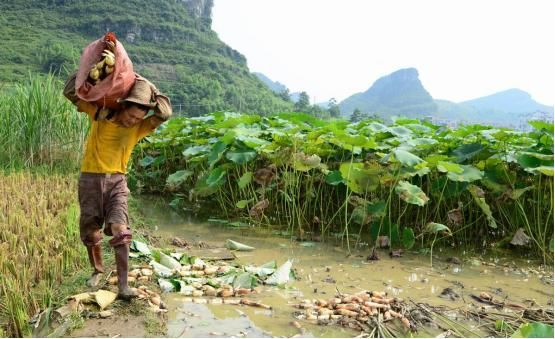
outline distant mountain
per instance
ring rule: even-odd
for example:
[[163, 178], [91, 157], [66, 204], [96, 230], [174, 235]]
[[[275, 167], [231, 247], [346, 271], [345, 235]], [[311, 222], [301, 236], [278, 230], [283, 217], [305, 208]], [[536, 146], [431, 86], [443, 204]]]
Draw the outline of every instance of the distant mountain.
[[538, 117], [538, 113], [544, 113], [544, 116], [553, 115], [554, 107], [541, 104], [532, 99], [531, 94], [519, 89], [510, 89], [498, 93], [458, 103], [451, 102], [446, 100], [435, 100], [438, 107], [437, 117], [441, 118], [454, 120], [455, 119], [470, 122], [484, 123], [507, 126], [512, 125], [516, 126], [521, 124], [528, 119], [534, 119]]
[[340, 102], [339, 105], [342, 114], [349, 115], [357, 108], [362, 112], [371, 114], [375, 113], [383, 117], [393, 115], [401, 115], [413, 117], [423, 117], [431, 114], [437, 112], [437, 106], [433, 99], [423, 86], [418, 77], [418, 71], [414, 68], [408, 68], [399, 70], [388, 75], [378, 79], [367, 91], [355, 94]]
[[[262, 73], [257, 72], [253, 72], [253, 74], [275, 93], [279, 94], [284, 92], [285, 90], [289, 91], [289, 89], [283, 84], [279, 82], [275, 81], [274, 81]], [[301, 92], [292, 92], [294, 93], [289, 93], [289, 97], [291, 102], [295, 103], [300, 100], [299, 99]]]
[[510, 89], [487, 96], [462, 102], [460, 104], [474, 109], [481, 114], [487, 114], [493, 112], [504, 112], [516, 114], [522, 114], [538, 112], [542, 112], [553, 113], [553, 106], [549, 106], [541, 104], [532, 99], [531, 94], [519, 89]]
[[287, 87], [279, 82], [275, 81], [272, 80], [265, 75], [261, 73], [257, 72], [253, 72], [254, 75], [265, 84], [274, 92], [279, 94], [288, 89]]

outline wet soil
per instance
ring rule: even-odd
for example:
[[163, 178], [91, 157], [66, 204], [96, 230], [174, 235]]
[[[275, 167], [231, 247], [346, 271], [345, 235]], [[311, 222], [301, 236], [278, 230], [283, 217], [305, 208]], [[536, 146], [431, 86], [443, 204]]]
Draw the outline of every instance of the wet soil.
[[[178, 293], [167, 293], [162, 295], [169, 311], [160, 320], [165, 322], [165, 333], [155, 336], [180, 337], [270, 337], [274, 336], [333, 337], [354, 337], [360, 333], [345, 328], [304, 323], [302, 333], [292, 325], [294, 308], [290, 305], [302, 299], [331, 298], [337, 293], [354, 293], [364, 290], [386, 291], [389, 295], [421, 303], [458, 308], [475, 302], [471, 296], [486, 292], [500, 300], [505, 300], [529, 306], [553, 307], [553, 269], [525, 259], [497, 254], [478, 254], [474, 252], [435, 250], [432, 268], [429, 255], [404, 250], [401, 257], [389, 256], [389, 251], [383, 250], [376, 251], [380, 260], [366, 260], [372, 254], [368, 246], [352, 250], [350, 254], [342, 247], [331, 243], [301, 242], [277, 235], [272, 231], [249, 228], [235, 229], [210, 224], [176, 213], [169, 208], [166, 201], [151, 197], [139, 198], [140, 210], [150, 219], [154, 221], [155, 229], [149, 237], [158, 243], [170, 245], [175, 237], [190, 243], [221, 247], [228, 238], [257, 248], [251, 252], [234, 252], [238, 264], [260, 265], [275, 260], [279, 265], [292, 258], [297, 280], [292, 281], [284, 288], [257, 286], [257, 293], [251, 298], [271, 306], [271, 310], [245, 306], [192, 304]], [[133, 337], [152, 336], [152, 332], [145, 325], [144, 316], [129, 314], [105, 320], [93, 319], [86, 321], [82, 329], [74, 331], [70, 336], [105, 337], [112, 336]], [[415, 336], [435, 336], [443, 331], [438, 330], [429, 332], [420, 332]]]

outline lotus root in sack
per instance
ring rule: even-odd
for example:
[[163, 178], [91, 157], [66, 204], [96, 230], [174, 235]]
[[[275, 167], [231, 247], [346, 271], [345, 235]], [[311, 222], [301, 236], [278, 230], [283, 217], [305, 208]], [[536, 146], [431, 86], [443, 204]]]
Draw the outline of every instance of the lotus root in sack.
[[[135, 75], [132, 62], [120, 41], [116, 41], [115, 34], [109, 32], [104, 37], [89, 44], [84, 50], [81, 56], [79, 67], [76, 78], [76, 94], [82, 100], [95, 104], [99, 107], [105, 107], [113, 109], [121, 109], [118, 99], [126, 97], [133, 85], [135, 80]], [[103, 52], [110, 47], [106, 42], [110, 40], [114, 42], [113, 54], [115, 55], [115, 63], [113, 66], [113, 71], [104, 78], [95, 84], [89, 76], [90, 71], [99, 61], [103, 60]]]

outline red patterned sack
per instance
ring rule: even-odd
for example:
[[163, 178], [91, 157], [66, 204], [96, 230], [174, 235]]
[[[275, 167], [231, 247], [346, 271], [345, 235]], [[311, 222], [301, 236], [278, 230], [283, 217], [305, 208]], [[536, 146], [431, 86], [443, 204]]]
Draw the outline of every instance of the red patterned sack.
[[120, 109], [122, 105], [118, 104], [118, 99], [126, 97], [135, 82], [135, 74], [133, 69], [133, 65], [121, 42], [116, 40], [114, 53], [115, 55], [115, 65], [112, 73], [102, 80], [95, 84], [89, 80], [89, 73], [92, 67], [101, 60], [103, 51], [107, 48], [106, 39], [111, 39], [115, 40], [115, 35], [110, 32], [103, 37], [89, 44], [82, 53], [76, 79], [76, 94], [82, 100], [95, 104], [99, 107], [105, 107], [113, 109]]

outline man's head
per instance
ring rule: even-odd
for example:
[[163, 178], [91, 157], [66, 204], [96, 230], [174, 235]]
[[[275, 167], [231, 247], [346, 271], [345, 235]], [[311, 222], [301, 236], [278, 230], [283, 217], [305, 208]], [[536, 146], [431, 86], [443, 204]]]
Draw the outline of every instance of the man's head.
[[123, 127], [131, 127], [141, 122], [148, 112], [149, 108], [138, 104], [129, 102], [125, 104], [123, 109], [114, 116], [113, 122], [114, 122]]

